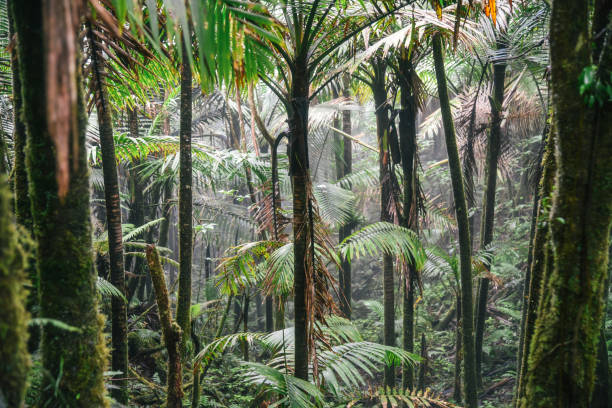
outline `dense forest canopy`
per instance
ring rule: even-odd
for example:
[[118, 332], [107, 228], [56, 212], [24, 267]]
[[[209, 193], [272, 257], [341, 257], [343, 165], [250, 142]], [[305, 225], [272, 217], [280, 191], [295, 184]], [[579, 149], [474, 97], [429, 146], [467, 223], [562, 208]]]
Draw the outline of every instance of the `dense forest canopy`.
[[0, 407], [379, 407], [612, 408], [612, 316], [609, 266], [612, 187], [612, 2], [603, 0], [31, 0], [0, 0]]

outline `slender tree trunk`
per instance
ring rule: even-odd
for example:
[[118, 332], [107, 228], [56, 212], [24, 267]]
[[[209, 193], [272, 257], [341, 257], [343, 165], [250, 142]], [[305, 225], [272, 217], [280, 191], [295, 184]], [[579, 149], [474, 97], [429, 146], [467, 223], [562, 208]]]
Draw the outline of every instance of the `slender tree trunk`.
[[[104, 82], [105, 75], [102, 60], [103, 56], [91, 32], [91, 27], [87, 27], [92, 54], [93, 75], [96, 109], [97, 113], [104, 182], [106, 216], [108, 236], [110, 276], [111, 282], [121, 293], [125, 294], [125, 276], [121, 212], [118, 175], [116, 161], [111, 112], [106, 86]], [[128, 366], [127, 337], [127, 312], [126, 304], [123, 298], [113, 296], [111, 300], [112, 318], [112, 370], [121, 372], [112, 382], [117, 387], [112, 389], [111, 394], [116, 401], [126, 405], [129, 397], [127, 380]]]
[[[42, 366], [49, 375], [43, 377], [41, 400], [49, 404], [62, 404], [58, 396], [67, 401], [78, 401], [81, 406], [102, 407], [109, 405], [105, 397], [103, 377], [107, 353], [102, 331], [103, 319], [98, 310], [93, 261], [89, 197], [89, 182], [85, 146], [86, 123], [85, 106], [81, 96], [81, 77], [78, 62], [76, 21], [80, 11], [78, 2], [71, 3], [48, 1], [12, 2], [18, 38], [19, 68], [22, 87], [24, 120], [28, 136], [27, 160], [40, 281], [40, 309], [41, 317], [65, 322], [79, 329], [78, 334], [48, 324], [43, 330], [42, 347]], [[55, 107], [68, 105], [64, 116], [55, 116]], [[58, 71], [54, 59], [63, 54], [62, 70]], [[67, 79], [65, 73], [74, 73]], [[49, 114], [55, 119], [49, 122]]]
[[[144, 193], [146, 185], [139, 175], [138, 167], [141, 162], [137, 159], [129, 165], [130, 202], [129, 222], [136, 227], [142, 226], [145, 222], [145, 197]], [[140, 257], [133, 257], [130, 266], [131, 271], [140, 277], [130, 278], [136, 281], [140, 285], [147, 286], [146, 282], [151, 280], [150, 276], [146, 272], [146, 261]], [[139, 128], [138, 111], [134, 108], [130, 108], [127, 113], [128, 119], [128, 125], [130, 137], [137, 139], [139, 136]], [[131, 297], [133, 290], [129, 290], [127, 294]], [[134, 287], [135, 283], [131, 283], [127, 287]]]
[[[539, 183], [534, 190], [533, 201], [530, 230], [530, 236], [529, 241], [528, 254], [523, 291], [521, 312], [521, 321], [517, 363], [517, 377], [514, 401], [515, 405], [517, 401], [519, 383], [521, 378], [521, 374], [526, 328], [528, 308], [530, 296], [529, 295], [531, 285], [533, 260], [536, 232], [538, 228], [538, 223], [539, 209], [541, 194]], [[547, 138], [550, 128], [550, 115], [548, 115], [542, 136], [542, 143], [538, 157], [538, 162], [536, 174], [536, 178], [540, 184], [542, 176], [543, 170], [542, 162]]]
[[[593, 392], [590, 408], [609, 408], [612, 404], [612, 386], [610, 376], [610, 368], [608, 358], [607, 342], [605, 328], [605, 322], [608, 310], [608, 303], [610, 280], [612, 276], [612, 263], [608, 262], [608, 277], [604, 289], [604, 317], [602, 320], [598, 349], [595, 386]], [[608, 251], [608, 260], [612, 252], [612, 245]]]
[[[501, 62], [493, 65], [493, 94], [490, 99], [491, 109], [491, 122], [487, 148], [486, 178], [485, 195], [484, 199], [480, 243], [482, 250], [493, 242], [495, 204], [496, 200], [497, 171], [501, 142], [501, 124], [503, 117], [503, 109], [506, 63]], [[482, 387], [482, 350], [486, 318], [488, 293], [490, 278], [484, 277], [479, 279], [476, 304], [475, 339], [476, 369], [478, 388]], [[498, 50], [505, 48], [504, 42], [498, 40], [497, 46]], [[487, 262], [484, 267], [488, 270], [492, 267]]]
[[298, 58], [292, 75], [293, 85], [291, 91], [291, 100], [289, 104], [290, 156], [289, 160], [293, 191], [293, 223], [294, 245], [294, 282], [295, 338], [295, 377], [308, 381], [308, 363], [310, 358], [308, 340], [310, 329], [308, 321], [307, 304], [307, 296], [308, 282], [314, 278], [308, 260], [308, 242], [310, 233], [308, 223], [309, 184], [310, 186], [307, 144], [309, 100], [309, 88], [306, 58], [305, 55], [302, 61]]
[[[0, 175], [0, 311], [0, 328], [0, 362], [0, 400], [9, 407], [23, 407], [23, 403], [27, 384], [27, 376], [31, 363], [27, 349], [28, 333], [27, 325], [29, 317], [26, 307], [26, 295], [25, 290], [27, 263], [28, 255], [20, 242], [17, 226], [12, 218], [11, 205], [12, 198], [5, 175]], [[21, 238], [22, 242], [28, 238]]]
[[278, 331], [279, 330], [285, 329], [285, 304], [286, 300], [285, 300], [284, 296], [279, 296], [274, 303], [275, 309], [275, 313], [276, 315], [274, 319], [275, 327], [274, 325], [274, 330]]
[[183, 332], [181, 350], [185, 353], [185, 343], [190, 337], [191, 276], [193, 235], [192, 230], [192, 167], [191, 144], [192, 100], [192, 77], [191, 68], [188, 60], [186, 47], [183, 45], [183, 61], [181, 65], [180, 140], [180, 164], [179, 187], [179, 277], [176, 319]]
[[[418, 233], [418, 199], [417, 162], [416, 121], [417, 109], [413, 92], [411, 77], [413, 73], [412, 61], [407, 58], [407, 50], [403, 48], [400, 63], [400, 89], [401, 95], [400, 99], [401, 109], [399, 115], [399, 139], [403, 177], [403, 193], [402, 202], [403, 212], [401, 221], [403, 226]], [[414, 265], [410, 264], [406, 266], [406, 276], [403, 294], [403, 349], [410, 352], [414, 352], [414, 296], [416, 273]], [[413, 389], [413, 370], [411, 365], [404, 365], [403, 369], [402, 388], [407, 389]]]
[[273, 317], [274, 309], [274, 305], [273, 298], [270, 296], [266, 296], [265, 301], [265, 320], [266, 332], [271, 333], [274, 329], [274, 321]]
[[[352, 142], [341, 135], [336, 135], [337, 142], [336, 153], [336, 171], [337, 180], [349, 175], [352, 171]], [[340, 309], [344, 316], [349, 319], [351, 318], [351, 264], [346, 259], [342, 259], [340, 267], [339, 279], [340, 289]], [[339, 128], [341, 123], [342, 131], [349, 135], [352, 133], [351, 115], [351, 110], [343, 110], [341, 119], [335, 127]], [[352, 220], [347, 223], [339, 227], [339, 243], [352, 234]], [[346, 98], [350, 97], [350, 77], [344, 74], [343, 81], [343, 96]]]
[[[390, 211], [391, 199], [390, 157], [388, 146], [388, 132], [390, 126], [388, 112], [386, 84], [386, 66], [384, 61], [377, 61], [373, 63], [374, 75], [372, 86], [374, 97], [376, 113], [377, 137], [379, 148], [379, 177], [381, 188], [381, 221], [394, 222]], [[383, 254], [383, 261], [384, 331], [384, 344], [390, 346], [396, 346], [395, 323], [395, 313], [393, 257], [388, 254]], [[395, 387], [395, 366], [385, 366], [385, 387]]]
[[[604, 98], [589, 105], [581, 94], [576, 82], [585, 67], [594, 62], [598, 63], [598, 78], [609, 80], [612, 69], [612, 45], [608, 28], [612, 4], [607, 1], [596, 1], [593, 27], [589, 21], [591, 10], [588, 3], [565, 0], [553, 0], [550, 27], [551, 80], [553, 117], [553, 137], [555, 141], [557, 169], [550, 216], [548, 220], [550, 231], [549, 246], [553, 255], [547, 259], [539, 306], [529, 354], [529, 366], [525, 373], [526, 391], [520, 402], [521, 407], [587, 408], [594, 385], [598, 343], [604, 307], [603, 296], [607, 274], [610, 223], [612, 219], [612, 167], [609, 162], [612, 151], [612, 103]], [[591, 37], [590, 28], [597, 36]], [[593, 38], [593, 43], [586, 38]]]
[[158, 253], [154, 245], [147, 245], [146, 254], [149, 268], [156, 297], [159, 317], [161, 325], [163, 338], [168, 354], [168, 371], [166, 408], [178, 408], [182, 407], [182, 399], [183, 395], [182, 384], [182, 370], [180, 346], [183, 333], [180, 327], [173, 321], [168, 292], [163, 271]]
[[458, 291], [456, 300], [457, 318], [457, 324], [455, 332], [455, 337], [456, 341], [455, 348], [455, 358], [454, 377], [454, 381], [453, 398], [455, 403], [460, 404], [462, 400], [461, 385], [461, 376], [462, 354], [462, 332], [461, 323], [462, 319], [461, 312], [461, 303], [460, 294]]
[[433, 38], [433, 54], [444, 130], [448, 156], [459, 236], [460, 269], [462, 312], [463, 355], [464, 361], [464, 378], [465, 402], [467, 408], [474, 408], [478, 406], [475, 362], [475, 354], [473, 330], [472, 276], [471, 263], [471, 249], [469, 223], [461, 167], [447, 87], [446, 77], [442, 52], [442, 43], [440, 34], [435, 34]]
[[546, 262], [546, 257], [548, 252], [549, 226], [546, 221], [549, 217], [550, 201], [554, 186], [556, 169], [555, 154], [554, 126], [551, 124], [542, 161], [542, 173], [538, 189], [540, 197], [538, 201], [535, 218], [536, 227], [531, 257], [532, 261], [530, 271], [528, 294], [525, 305], [525, 321], [522, 333], [522, 350], [517, 382], [517, 389], [515, 401], [518, 403], [525, 393], [526, 384], [525, 379], [529, 362], [529, 353], [536, 320], [538, 307], [540, 300]]

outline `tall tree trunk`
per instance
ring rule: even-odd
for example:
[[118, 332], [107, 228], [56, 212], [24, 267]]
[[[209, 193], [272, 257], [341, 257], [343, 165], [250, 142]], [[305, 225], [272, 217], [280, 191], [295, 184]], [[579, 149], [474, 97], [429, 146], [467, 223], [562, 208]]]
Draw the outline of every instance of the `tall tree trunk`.
[[608, 28], [612, 4], [608, 1], [596, 1], [593, 25], [588, 21], [591, 12], [588, 2], [575, 2], [567, 0], [553, 0], [550, 29], [551, 78], [554, 138], [556, 150], [557, 169], [550, 216], [548, 220], [550, 231], [549, 246], [553, 255], [547, 259], [535, 326], [529, 354], [529, 366], [525, 373], [526, 391], [520, 402], [520, 407], [588, 407], [594, 384], [598, 344], [603, 313], [603, 291], [606, 283], [610, 224], [612, 217], [612, 167], [609, 162], [612, 151], [612, 103], [605, 98], [587, 103], [584, 97], [595, 97], [587, 91], [587, 95], [581, 95], [577, 82], [586, 67], [594, 62], [599, 64], [596, 80], [608, 81], [612, 70], [612, 44]]
[[[399, 115], [399, 139], [403, 177], [402, 181], [403, 187], [403, 212], [401, 222], [403, 226], [418, 233], [418, 197], [417, 162], [416, 120], [417, 108], [412, 87], [412, 81], [413, 69], [412, 62], [407, 55], [408, 50], [403, 49], [400, 61], [400, 99], [401, 109]], [[416, 273], [414, 265], [410, 264], [406, 266], [406, 274], [403, 295], [403, 349], [410, 352], [414, 352], [414, 296]], [[414, 389], [414, 375], [412, 366], [407, 364], [403, 366], [402, 388], [407, 389]]]
[[183, 332], [181, 343], [181, 350], [185, 353], [185, 343], [190, 337], [191, 324], [190, 319], [191, 292], [192, 247], [193, 243], [192, 220], [192, 167], [191, 144], [192, 102], [192, 74], [185, 46], [183, 44], [183, 61], [181, 65], [180, 125], [180, 161], [179, 194], [179, 277], [176, 319]]
[[[129, 166], [130, 203], [130, 208], [128, 220], [130, 224], [140, 228], [145, 222], [145, 197], [144, 193], [146, 185], [139, 175], [138, 167], [141, 163], [139, 159], [135, 159]], [[146, 282], [151, 280], [150, 275], [146, 273], [146, 261], [140, 257], [132, 257], [129, 270], [141, 277], [130, 278], [138, 283], [136, 284], [146, 286]], [[129, 134], [134, 139], [139, 138], [139, 127], [138, 112], [136, 108], [129, 108], [127, 113]], [[129, 299], [133, 293], [133, 290], [128, 290]], [[129, 283], [128, 288], [135, 286], [135, 283]]]
[[473, 330], [472, 276], [471, 259], [471, 249], [469, 223], [461, 167], [455, 134], [454, 124], [449, 99], [444, 65], [441, 35], [436, 33], [433, 38], [433, 55], [445, 137], [449, 163], [459, 237], [461, 296], [462, 305], [461, 306], [462, 316], [461, 320], [463, 339], [464, 377], [465, 402], [467, 408], [476, 408], [478, 404], [475, 363], [475, 354]]
[[520, 335], [519, 339], [517, 363], [517, 377], [514, 400], [516, 405], [522, 366], [527, 319], [528, 308], [530, 296], [529, 297], [532, 277], [531, 273], [534, 259], [534, 251], [536, 232], [539, 228], [538, 221], [541, 194], [540, 183], [543, 171], [543, 166], [542, 162], [547, 138], [549, 134], [550, 126], [550, 114], [547, 118], [542, 135], [542, 140], [538, 155], [538, 162], [535, 177], [538, 182], [533, 195], [533, 199], [531, 220], [529, 240], [528, 253], [525, 276], [523, 287], [523, 291], [521, 311]]
[[[96, 109], [97, 113], [104, 182], [105, 201], [108, 236], [110, 276], [111, 283], [123, 294], [125, 294], [125, 275], [121, 211], [118, 175], [116, 161], [111, 112], [107, 91], [101, 51], [92, 34], [92, 28], [88, 27], [89, 42], [91, 49], [92, 71], [94, 84]], [[113, 296], [111, 300], [112, 318], [112, 370], [120, 372], [112, 381], [116, 387], [112, 389], [111, 394], [116, 401], [122, 404], [127, 404], [129, 398], [127, 381], [128, 365], [127, 338], [127, 312], [126, 304], [123, 298]]]
[[[336, 164], [337, 180], [352, 173], [352, 142], [341, 135], [336, 135], [337, 141], [335, 164]], [[346, 259], [342, 259], [340, 266], [339, 280], [340, 288], [340, 309], [344, 316], [349, 319], [351, 318], [351, 264]], [[349, 135], [352, 133], [351, 114], [351, 110], [343, 110], [341, 120], [335, 128], [339, 128], [340, 122], [344, 133]], [[352, 234], [352, 220], [347, 223], [339, 227], [339, 243]], [[350, 98], [350, 77], [346, 74], [342, 77], [343, 85], [343, 98]]]
[[[18, 35], [19, 68], [22, 87], [24, 119], [28, 136], [27, 160], [40, 281], [40, 317], [63, 321], [79, 329], [78, 334], [48, 324], [43, 330], [42, 347], [42, 365], [49, 375], [44, 377], [41, 387], [41, 401], [52, 404], [62, 404], [59, 397], [67, 401], [78, 400], [80, 405], [94, 407], [109, 406], [105, 396], [103, 377], [107, 353], [102, 331], [103, 319], [98, 310], [93, 261], [89, 197], [89, 182], [85, 146], [86, 124], [85, 106], [81, 96], [81, 78], [77, 55], [76, 32], [80, 2], [68, 3], [49, 0], [13, 3], [16, 31]], [[62, 70], [58, 72], [55, 58], [62, 56]], [[63, 115], [56, 115], [59, 106], [67, 107]], [[74, 74], [66, 79], [67, 72]]]
[[26, 299], [25, 286], [28, 255], [20, 243], [18, 231], [10, 210], [12, 197], [10, 193], [5, 175], [0, 175], [0, 311], [0, 328], [0, 362], [0, 400], [9, 407], [23, 407], [23, 403], [27, 384], [27, 376], [31, 363], [27, 348], [28, 332], [27, 325], [29, 317], [25, 307]]
[[[506, 63], [502, 61], [493, 65], [493, 94], [490, 99], [491, 111], [491, 123], [487, 146], [486, 181], [482, 219], [480, 244], [482, 250], [492, 243], [494, 228], [494, 219], [496, 196], [497, 171], [501, 142], [501, 124], [503, 117], [503, 109]], [[486, 277], [479, 279], [476, 304], [475, 338], [476, 370], [478, 387], [482, 387], [482, 350], [485, 326], [487, 304], [490, 279]], [[497, 46], [498, 51], [506, 47], [504, 43], [498, 39]], [[484, 266], [488, 270], [492, 266], [487, 262]]]
[[529, 353], [536, 320], [538, 307], [540, 300], [546, 262], [546, 257], [549, 251], [548, 245], [549, 235], [549, 226], [546, 221], [549, 217], [550, 201], [554, 186], [556, 169], [555, 154], [554, 124], [551, 124], [545, 144], [545, 150], [542, 161], [542, 172], [539, 187], [539, 198], [535, 215], [536, 228], [533, 243], [528, 294], [525, 304], [525, 321], [522, 332], [522, 350], [517, 382], [516, 403], [524, 396], [526, 384], [525, 379], [529, 362]]
[[295, 338], [295, 377], [308, 381], [308, 363], [310, 358], [308, 340], [310, 328], [308, 323], [307, 298], [308, 281], [312, 279], [313, 275], [307, 259], [308, 251], [307, 247], [310, 233], [308, 224], [309, 188], [310, 183], [308, 170], [309, 166], [307, 148], [309, 97], [309, 88], [306, 58], [296, 61], [292, 76], [293, 81], [289, 106], [289, 132], [290, 154], [289, 161], [293, 192], [293, 223], [294, 245], [294, 282]]
[[[374, 97], [376, 115], [377, 137], [379, 149], [379, 179], [381, 187], [381, 199], [380, 217], [381, 221], [394, 222], [390, 211], [391, 199], [391, 166], [388, 146], [389, 118], [386, 84], [386, 66], [384, 61], [378, 60], [371, 65], [374, 70], [372, 86]], [[395, 346], [396, 342], [395, 327], [394, 276], [392, 255], [384, 254], [383, 259], [384, 333], [384, 345]], [[395, 387], [395, 366], [385, 366], [385, 387]]]

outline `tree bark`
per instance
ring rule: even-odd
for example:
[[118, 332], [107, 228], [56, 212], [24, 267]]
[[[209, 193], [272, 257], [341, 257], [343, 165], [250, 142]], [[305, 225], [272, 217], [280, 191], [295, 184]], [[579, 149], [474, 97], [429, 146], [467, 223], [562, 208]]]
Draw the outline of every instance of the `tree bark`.
[[[480, 246], [482, 250], [492, 243], [495, 223], [494, 218], [496, 198], [497, 170], [501, 144], [501, 124], [503, 117], [503, 110], [506, 62], [502, 61], [493, 65], [493, 93], [490, 99], [491, 111], [491, 121], [487, 147], [486, 180], [485, 193], [483, 207]], [[475, 339], [476, 371], [478, 388], [482, 388], [482, 350], [485, 326], [489, 285], [490, 280], [487, 276], [479, 279], [476, 304]], [[498, 51], [506, 47], [504, 43], [498, 39], [497, 46]], [[488, 271], [492, 267], [487, 261], [484, 266]]]
[[[104, 70], [101, 52], [91, 32], [92, 28], [88, 26], [88, 33], [91, 50], [92, 71], [95, 93], [95, 101], [97, 114], [102, 160], [109, 253], [110, 281], [125, 296], [125, 276], [122, 225], [118, 175], [116, 161], [111, 112], [106, 86], [104, 82]], [[127, 404], [129, 396], [127, 379], [128, 369], [127, 328], [127, 311], [126, 304], [123, 298], [113, 296], [111, 300], [112, 318], [112, 343], [111, 362], [112, 370], [122, 372], [113, 378], [113, 384], [117, 387], [112, 389], [111, 394], [116, 401], [122, 404]]]
[[[104, 318], [99, 314], [95, 284], [96, 278], [93, 264], [92, 241], [89, 200], [89, 181], [85, 147], [85, 139], [87, 120], [81, 93], [81, 75], [77, 59], [70, 51], [78, 50], [76, 42], [76, 26], [62, 17], [78, 15], [78, 3], [48, 1], [12, 2], [18, 38], [19, 69], [22, 88], [24, 120], [28, 136], [27, 157], [30, 195], [37, 250], [38, 271], [40, 278], [40, 317], [59, 320], [79, 329], [78, 334], [48, 324], [43, 330], [42, 347], [42, 365], [49, 375], [43, 377], [41, 400], [52, 405], [78, 400], [81, 406], [102, 407], [109, 406], [105, 394], [103, 377], [107, 353], [102, 331]], [[56, 122], [51, 123], [48, 116], [48, 99], [62, 96], [67, 104], [67, 116], [53, 116]], [[54, 75], [49, 72], [53, 58], [63, 54], [67, 57], [62, 62], [64, 71], [58, 73], [56, 64]], [[65, 36], [62, 42], [49, 33], [50, 28], [54, 31], [60, 30]], [[64, 73], [73, 73], [68, 82], [60, 79]], [[47, 95], [49, 87], [58, 93]]]
[[551, 212], [548, 221], [550, 232], [549, 244], [552, 256], [547, 259], [539, 306], [529, 354], [529, 365], [525, 373], [526, 391], [520, 402], [520, 407], [588, 407], [594, 384], [598, 344], [603, 313], [603, 295], [607, 274], [610, 223], [612, 219], [612, 166], [608, 163], [612, 152], [612, 103], [604, 98], [589, 105], [585, 99], [593, 94], [581, 95], [577, 82], [586, 67], [593, 62], [598, 64], [597, 80], [609, 81], [612, 64], [612, 48], [609, 30], [602, 30], [610, 24], [609, 19], [612, 3], [595, 1], [595, 9], [605, 13], [603, 28], [596, 19], [592, 33], [605, 33], [595, 38], [595, 48], [590, 41], [589, 3], [564, 0], [554, 0], [552, 6], [550, 32], [551, 78], [554, 138], [557, 167]]
[[185, 344], [190, 337], [191, 324], [190, 319], [191, 293], [191, 281], [193, 234], [192, 229], [192, 167], [191, 144], [192, 100], [192, 74], [185, 46], [183, 44], [183, 61], [181, 65], [180, 126], [180, 160], [179, 191], [179, 277], [176, 319], [183, 332], [181, 347], [182, 352], [185, 352]]
[[433, 39], [433, 53], [443, 125], [449, 162], [459, 237], [460, 267], [462, 324], [464, 369], [464, 389], [466, 408], [476, 408], [478, 404], [475, 363], [475, 354], [473, 330], [472, 276], [471, 263], [471, 249], [469, 223], [461, 168], [449, 98], [442, 51], [442, 42], [440, 33], [435, 33]]
[[182, 399], [183, 395], [182, 384], [182, 370], [180, 346], [183, 333], [180, 327], [173, 321], [168, 292], [163, 271], [158, 253], [154, 245], [147, 245], [146, 252], [147, 260], [151, 276], [156, 299], [163, 338], [168, 354], [168, 366], [167, 393], [166, 406], [169, 408], [178, 408], [182, 407]]

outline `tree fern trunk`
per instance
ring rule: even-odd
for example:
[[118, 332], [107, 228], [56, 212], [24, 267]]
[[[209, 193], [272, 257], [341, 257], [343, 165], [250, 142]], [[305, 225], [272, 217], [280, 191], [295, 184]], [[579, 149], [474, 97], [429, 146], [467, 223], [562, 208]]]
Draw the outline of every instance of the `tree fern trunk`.
[[[506, 64], [502, 62], [493, 65], [493, 94], [490, 100], [491, 108], [491, 127], [488, 139], [487, 150], [486, 177], [485, 195], [483, 205], [482, 223], [480, 243], [481, 249], [485, 249], [493, 240], [495, 204], [496, 198], [497, 171], [501, 142], [501, 125], [502, 121]], [[482, 350], [485, 326], [489, 284], [490, 278], [480, 278], [478, 287], [476, 305], [475, 339], [476, 369], [478, 386], [482, 388]], [[505, 48], [504, 43], [498, 40], [497, 50]], [[487, 262], [484, 267], [489, 270], [491, 265]]]
[[[338, 180], [348, 175], [352, 172], [352, 142], [340, 134], [336, 134], [336, 155], [335, 160], [337, 181]], [[340, 296], [340, 309], [344, 316], [349, 319], [351, 318], [351, 264], [346, 259], [342, 259], [340, 266], [339, 276]], [[352, 133], [351, 114], [351, 110], [344, 110], [341, 117], [337, 121], [335, 125], [337, 129], [341, 127], [343, 132], [350, 135]], [[339, 226], [339, 242], [341, 242], [352, 233], [352, 221], [347, 222], [349, 223]], [[346, 74], [343, 78], [343, 90], [342, 95], [347, 99], [350, 95], [350, 77]]]
[[447, 87], [446, 77], [442, 52], [442, 43], [440, 34], [435, 34], [433, 38], [433, 53], [443, 125], [447, 149], [459, 236], [462, 319], [464, 374], [465, 404], [469, 408], [474, 408], [478, 406], [475, 361], [475, 355], [473, 329], [472, 278], [471, 261], [471, 249], [469, 225], [463, 180], [453, 121]]
[[307, 273], [312, 280], [312, 271], [307, 266], [307, 249], [309, 236], [307, 211], [309, 198], [308, 189], [309, 185], [307, 143], [309, 100], [309, 89], [306, 59], [302, 61], [297, 61], [295, 69], [292, 73], [293, 82], [289, 115], [290, 144], [291, 150], [289, 160], [293, 191], [293, 223], [294, 245], [294, 298], [295, 320], [295, 376], [301, 379], [308, 380], [308, 373], [309, 351], [308, 340], [309, 334], [307, 305], [306, 305], [308, 282]]
[[[407, 50], [403, 49], [400, 61], [400, 89], [401, 95], [400, 99], [401, 109], [399, 115], [399, 139], [403, 177], [403, 195], [402, 199], [403, 203], [402, 226], [418, 233], [418, 203], [417, 164], [416, 119], [417, 109], [412, 88], [411, 77], [413, 73], [412, 61], [407, 58]], [[406, 271], [407, 275], [404, 286], [403, 307], [403, 349], [410, 352], [414, 352], [414, 295], [416, 275], [414, 265], [408, 264]], [[412, 390], [414, 386], [414, 375], [412, 366], [404, 365], [403, 369], [402, 388]]]
[[[59, 81], [57, 77], [49, 75], [48, 58], [51, 52], [67, 52], [67, 48], [79, 49], [77, 44], [53, 42], [53, 50], [46, 42], [58, 39], [49, 33], [50, 21], [54, 22], [53, 31], [61, 30], [65, 37], [76, 39], [76, 27], [61, 18], [67, 14], [49, 14], [53, 12], [74, 13], [75, 3], [49, 1], [12, 2], [18, 37], [19, 67], [22, 87], [24, 120], [28, 135], [27, 160], [40, 281], [40, 307], [41, 317], [65, 322], [79, 329], [78, 334], [49, 325], [44, 328], [42, 342], [42, 365], [49, 375], [43, 377], [41, 400], [51, 405], [63, 405], [59, 398], [69, 401], [79, 401], [80, 406], [103, 407], [109, 405], [105, 397], [103, 374], [106, 364], [106, 350], [102, 332], [104, 318], [98, 313], [97, 295], [95, 287], [96, 276], [93, 265], [92, 240], [89, 201], [89, 181], [85, 147], [86, 123], [85, 106], [81, 97], [81, 77], [77, 58], [62, 60], [62, 69], [76, 74], [67, 82]], [[64, 168], [58, 173], [56, 147], [47, 117], [48, 100], [59, 95], [71, 95], [71, 89], [76, 90], [76, 99], [67, 116], [55, 123], [65, 129], [54, 128], [54, 135], [60, 147], [70, 149], [67, 162], [60, 158], [62, 166], [68, 165], [69, 181], [62, 179], [58, 184], [58, 174], [65, 175]], [[58, 95], [46, 95], [49, 86], [58, 90]], [[55, 383], [61, 372], [61, 381]]]
[[[386, 66], [384, 61], [378, 60], [372, 64], [374, 71], [374, 76], [372, 84], [372, 89], [374, 96], [376, 115], [377, 136], [379, 151], [379, 180], [381, 187], [381, 199], [380, 217], [381, 221], [394, 222], [390, 210], [391, 199], [390, 158], [388, 144], [389, 119], [388, 112], [386, 84]], [[384, 335], [384, 344], [390, 346], [396, 346], [395, 323], [395, 313], [393, 256], [384, 253], [383, 257]], [[385, 387], [395, 387], [395, 366], [385, 366]]]
[[[91, 56], [96, 108], [97, 113], [104, 182], [105, 201], [108, 236], [110, 274], [111, 282], [121, 293], [125, 294], [125, 276], [121, 212], [118, 175], [117, 170], [111, 113], [106, 86], [104, 82], [105, 77], [101, 52], [91, 32], [92, 28], [88, 27]], [[127, 315], [126, 304], [122, 298], [113, 296], [111, 300], [112, 318], [112, 370], [121, 372], [113, 381], [117, 388], [112, 389], [111, 394], [116, 401], [126, 405], [128, 401], [127, 375], [128, 371], [127, 338]]]
[[192, 100], [192, 74], [185, 46], [183, 44], [183, 61], [181, 65], [180, 125], [180, 154], [179, 195], [179, 277], [176, 319], [183, 332], [181, 343], [181, 350], [185, 353], [185, 344], [190, 337], [191, 324], [190, 317], [191, 295], [192, 243], [193, 238], [192, 227], [192, 167], [191, 144]]

